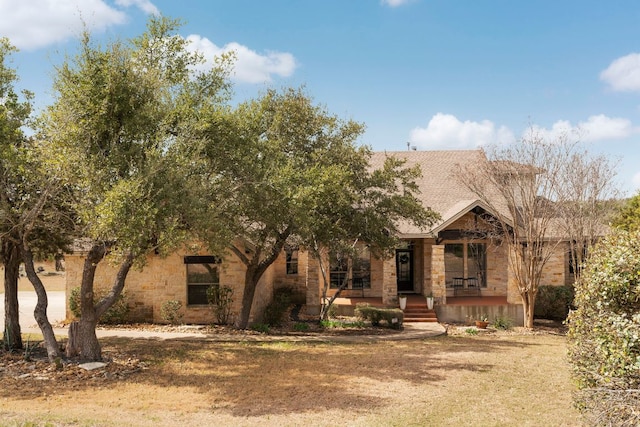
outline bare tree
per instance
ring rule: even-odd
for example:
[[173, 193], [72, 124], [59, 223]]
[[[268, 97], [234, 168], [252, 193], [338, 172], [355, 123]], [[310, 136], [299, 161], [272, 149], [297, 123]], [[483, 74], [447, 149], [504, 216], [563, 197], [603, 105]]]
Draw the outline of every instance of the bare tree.
[[[604, 159], [590, 161], [577, 149], [577, 143], [571, 140], [568, 132], [551, 141], [547, 140], [541, 132], [531, 127], [526, 135], [516, 143], [504, 146], [495, 146], [486, 152], [486, 160], [480, 164], [463, 168], [459, 176], [462, 183], [490, 208], [492, 216], [493, 235], [506, 245], [509, 253], [509, 268], [522, 299], [525, 327], [532, 328], [535, 302], [544, 268], [547, 263], [567, 240], [591, 244], [593, 240], [585, 240], [585, 236], [595, 236], [600, 215], [587, 216], [584, 211], [589, 208], [581, 202], [588, 199], [595, 207], [599, 202], [599, 197], [610, 193], [600, 190], [611, 188], [610, 171], [606, 172]], [[570, 228], [563, 220], [563, 215], [572, 216], [573, 221]], [[579, 197], [576, 193], [581, 187], [585, 195]]]
[[558, 205], [559, 225], [569, 242], [569, 253], [574, 281], [578, 280], [590, 248], [608, 231], [608, 226], [617, 206], [616, 202], [620, 197], [620, 192], [615, 183], [616, 171], [617, 164], [604, 155], [593, 156], [586, 150], [578, 149], [573, 152], [568, 160], [568, 165], [560, 172], [558, 185], [559, 197], [564, 202]]

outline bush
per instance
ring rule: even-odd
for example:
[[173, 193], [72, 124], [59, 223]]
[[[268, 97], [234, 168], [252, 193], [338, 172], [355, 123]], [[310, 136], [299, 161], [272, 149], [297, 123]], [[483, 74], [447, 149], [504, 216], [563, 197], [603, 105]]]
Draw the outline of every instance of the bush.
[[275, 289], [272, 301], [266, 306], [263, 316], [263, 322], [271, 326], [280, 326], [283, 322], [285, 313], [287, 312], [291, 304], [292, 289], [288, 287]]
[[182, 303], [177, 300], [168, 300], [162, 304], [160, 314], [162, 320], [166, 322], [174, 325], [182, 323], [183, 315], [181, 312], [182, 307]]
[[270, 327], [269, 329], [269, 325], [262, 323], [258, 323], [251, 325], [251, 329], [257, 332], [264, 333], [269, 333]]
[[[126, 293], [122, 292], [111, 307], [99, 318], [99, 323], [104, 324], [121, 324], [126, 323], [129, 308]], [[80, 318], [81, 314], [80, 301], [80, 287], [72, 288], [69, 298], [69, 309], [76, 318]], [[96, 290], [94, 293], [94, 303], [98, 301], [107, 294], [107, 291], [101, 290]]]
[[587, 414], [587, 418], [601, 425], [640, 425], [640, 413], [636, 410], [629, 410], [628, 404], [631, 399], [637, 402], [640, 391], [640, 233], [631, 234], [623, 232], [618, 232], [603, 240], [593, 251], [580, 280], [576, 285], [575, 300], [576, 310], [569, 314], [569, 357], [580, 392], [575, 395], [575, 405]]
[[363, 328], [365, 325], [362, 320], [354, 321], [332, 320], [323, 320], [319, 322], [321, 326], [326, 329], [349, 328]]
[[534, 317], [537, 318], [565, 321], [569, 312], [573, 305], [574, 295], [574, 287], [571, 285], [563, 286], [540, 286], [536, 298], [534, 313]]
[[298, 322], [293, 325], [293, 330], [297, 332], [306, 332], [310, 330], [309, 324], [301, 322]]
[[512, 320], [510, 318], [503, 316], [496, 316], [493, 322], [492, 323], [492, 327], [496, 329], [504, 330], [508, 330], [512, 328], [513, 324]]
[[207, 299], [216, 319], [216, 323], [223, 325], [228, 323], [230, 318], [233, 299], [233, 289], [227, 286], [223, 286], [216, 284], [210, 286], [207, 290]]
[[390, 328], [399, 329], [402, 327], [404, 312], [398, 308], [388, 309], [373, 307], [367, 304], [357, 304], [355, 311], [356, 315], [362, 319], [370, 321], [373, 326], [379, 326], [383, 319]]

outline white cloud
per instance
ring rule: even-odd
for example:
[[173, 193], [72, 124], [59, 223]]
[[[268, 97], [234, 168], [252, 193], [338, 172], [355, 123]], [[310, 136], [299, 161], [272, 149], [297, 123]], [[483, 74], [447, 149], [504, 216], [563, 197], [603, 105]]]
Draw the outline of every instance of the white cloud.
[[156, 15], [160, 15], [160, 11], [151, 1], [147, 0], [116, 0], [116, 4], [123, 7], [127, 8], [131, 6], [135, 6], [144, 12], [148, 14]]
[[413, 0], [381, 0], [381, 4], [386, 5], [393, 8], [394, 7], [398, 7], [408, 3], [412, 1]]
[[234, 51], [236, 56], [236, 60], [232, 79], [239, 82], [252, 83], [256, 83], [271, 82], [274, 75], [285, 77], [292, 75], [297, 65], [294, 57], [291, 53], [273, 52], [269, 51], [262, 55], [254, 51], [243, 45], [234, 42], [229, 43], [222, 47], [219, 47], [209, 40], [198, 35], [191, 35], [186, 38], [190, 43], [190, 49], [201, 52], [207, 61], [206, 67], [210, 67], [215, 57], [227, 52]]
[[[464, 149], [475, 148], [493, 143], [502, 144], [514, 142], [516, 138], [511, 130], [504, 126], [497, 127], [494, 123], [488, 120], [478, 121], [462, 121], [450, 114], [438, 113], [430, 119], [427, 127], [415, 127], [410, 134], [410, 140], [412, 144], [424, 149]], [[640, 128], [634, 126], [630, 120], [623, 118], [614, 118], [601, 114], [588, 117], [586, 121], [578, 122], [575, 126], [566, 120], [558, 120], [549, 128], [532, 125], [530, 129], [525, 129], [520, 137], [525, 137], [532, 131], [549, 141], [555, 141], [567, 137], [587, 142], [595, 142], [617, 140], [623, 140], [640, 133]]]
[[[89, 31], [102, 31], [111, 26], [124, 24], [127, 20], [127, 15], [123, 10], [114, 8], [102, 0], [36, 0], [22, 1], [14, 0], [8, 1], [0, 1], [0, 34], [9, 38], [12, 44], [21, 49], [35, 49], [66, 40], [79, 35], [84, 30], [84, 24]], [[116, 4], [122, 7], [136, 6], [147, 13], [158, 13], [157, 8], [148, 0], [117, 0]]]
[[431, 118], [426, 128], [417, 127], [412, 130], [410, 136], [410, 141], [418, 147], [426, 149], [462, 149], [475, 148], [492, 143], [506, 143], [515, 140], [513, 133], [507, 128], [503, 126], [497, 129], [493, 122], [486, 120], [480, 122], [468, 121], [463, 122], [454, 116], [449, 114], [438, 113]]
[[629, 92], [640, 91], [640, 53], [634, 53], [618, 58], [611, 63], [608, 68], [601, 72], [600, 79], [607, 83], [615, 91]]
[[564, 136], [573, 135], [586, 142], [594, 142], [625, 139], [640, 131], [638, 128], [634, 127], [630, 120], [622, 118], [611, 118], [601, 114], [591, 116], [585, 121], [580, 122], [574, 127], [569, 121], [563, 120], [555, 122], [550, 129], [534, 126], [534, 129], [550, 141], [556, 140]]

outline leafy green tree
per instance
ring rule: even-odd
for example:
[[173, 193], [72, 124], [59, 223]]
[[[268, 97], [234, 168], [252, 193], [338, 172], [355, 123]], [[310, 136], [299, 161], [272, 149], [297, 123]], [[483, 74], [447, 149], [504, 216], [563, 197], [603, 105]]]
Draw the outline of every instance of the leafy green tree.
[[619, 209], [612, 222], [613, 227], [631, 232], [640, 230], [640, 191], [639, 193], [625, 201], [623, 205]]
[[[59, 348], [46, 313], [48, 303], [45, 289], [34, 269], [34, 255], [43, 258], [65, 248], [68, 243], [68, 234], [73, 221], [60, 196], [64, 194], [64, 189], [55, 178], [50, 177], [42, 162], [43, 154], [36, 138], [26, 138], [22, 129], [29, 124], [31, 109], [31, 93], [23, 93], [23, 102], [13, 90], [10, 83], [16, 77], [14, 71], [3, 68], [1, 73], [7, 84], [2, 86], [2, 130], [1, 163], [2, 193], [0, 197], [0, 227], [2, 231], [2, 253], [5, 264], [5, 283], [6, 321], [5, 342], [12, 348], [21, 348], [17, 293], [19, 263], [24, 262], [26, 273], [36, 292], [38, 299], [34, 312], [34, 316], [43, 334], [48, 354], [51, 360], [59, 355]], [[12, 50], [4, 39], [1, 43], [3, 55]]]
[[[404, 162], [393, 157], [387, 157], [382, 168], [373, 170], [370, 165], [371, 153], [368, 148], [362, 147], [349, 153], [338, 154], [334, 159], [327, 155], [324, 173], [315, 177], [318, 194], [308, 202], [313, 204], [313, 208], [308, 210], [299, 234], [305, 247], [309, 249], [319, 266], [323, 280], [321, 312], [321, 318], [326, 319], [332, 304], [348, 284], [349, 272], [332, 297], [326, 297], [330, 286], [330, 262], [356, 257], [360, 247], [365, 244], [372, 255], [379, 258], [392, 256], [399, 243], [399, 231], [397, 227], [400, 222], [408, 222], [420, 227], [430, 226], [440, 217], [437, 213], [425, 208], [417, 198], [418, 189], [414, 180], [422, 175], [419, 167], [403, 168]], [[353, 264], [348, 263], [349, 270]]]
[[26, 138], [23, 131], [31, 114], [31, 93], [25, 91], [20, 94], [15, 90], [14, 86], [18, 79], [16, 71], [8, 66], [9, 57], [15, 50], [6, 38], [0, 38], [0, 258], [4, 266], [4, 281], [5, 315], [4, 344], [10, 348], [15, 349], [22, 349], [21, 331], [19, 321], [19, 308], [17, 294], [18, 287], [19, 267], [22, 260], [18, 235], [14, 226], [16, 221], [16, 211], [23, 195], [18, 188], [25, 171], [19, 168]]
[[[180, 22], [166, 18], [150, 18], [146, 33], [127, 42], [116, 41], [103, 48], [92, 43], [88, 34], [84, 35], [79, 53], [56, 70], [54, 85], [56, 100], [43, 117], [41, 129], [44, 143], [51, 154], [51, 169], [60, 174], [62, 180], [74, 190], [73, 208], [77, 218], [76, 236], [84, 238], [85, 259], [80, 287], [80, 318], [70, 325], [67, 355], [89, 360], [99, 360], [102, 352], [95, 333], [97, 321], [117, 299], [123, 290], [128, 272], [135, 266], [142, 266], [151, 250], [164, 251], [175, 246], [187, 236], [190, 200], [187, 168], [189, 164], [178, 147], [188, 147], [197, 133], [200, 117], [228, 96], [227, 63], [220, 63], [206, 72], [193, 71], [203, 58], [187, 49], [187, 41], [176, 34]], [[118, 266], [111, 290], [94, 304], [94, 279], [97, 266], [106, 259]]]
[[[205, 132], [207, 140], [200, 157], [207, 160], [207, 169], [216, 172], [216, 189], [225, 188], [224, 193], [218, 194], [217, 220], [225, 224], [232, 238], [228, 247], [246, 266], [244, 291], [238, 327], [247, 328], [258, 282], [266, 270], [277, 258], [288, 241], [322, 245], [334, 241], [363, 238], [386, 247], [394, 238], [384, 234], [384, 228], [389, 226], [388, 232], [393, 233], [392, 222], [404, 214], [413, 213], [419, 222], [427, 216], [411, 197], [413, 188], [407, 185], [400, 194], [389, 194], [394, 184], [409, 184], [407, 172], [400, 171], [399, 165], [391, 161], [384, 171], [369, 173], [370, 149], [356, 146], [356, 141], [363, 131], [363, 125], [350, 120], [342, 120], [321, 106], [315, 105], [302, 89], [289, 89], [281, 91], [269, 90], [261, 98], [243, 103], [233, 110], [220, 110], [211, 115], [210, 123]], [[206, 231], [208, 222], [197, 228]], [[333, 228], [323, 228], [330, 223]]]
[[569, 357], [580, 392], [575, 397], [577, 406], [583, 409], [594, 425], [639, 425], [640, 417], [637, 411], [640, 401], [640, 233], [636, 232], [617, 231], [598, 244], [587, 262], [580, 281], [576, 285], [575, 303], [576, 308], [569, 316]]

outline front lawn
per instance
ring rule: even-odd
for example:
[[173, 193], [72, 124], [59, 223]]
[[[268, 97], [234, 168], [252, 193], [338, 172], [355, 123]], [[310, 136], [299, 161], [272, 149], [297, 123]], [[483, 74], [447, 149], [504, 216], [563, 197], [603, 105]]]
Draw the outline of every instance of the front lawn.
[[371, 342], [359, 344], [323, 343], [172, 341], [115, 339], [103, 339], [104, 356], [115, 360], [111, 368], [85, 373], [69, 366], [60, 371], [28, 376], [11, 375], [6, 356], [0, 371], [0, 425], [44, 425], [155, 426], [159, 425], [280, 426], [456, 426], [467, 425], [542, 426], [579, 425], [579, 418], [571, 403], [572, 388], [565, 359], [566, 339], [563, 335], [495, 334], [472, 335], [464, 333], [419, 341]]

